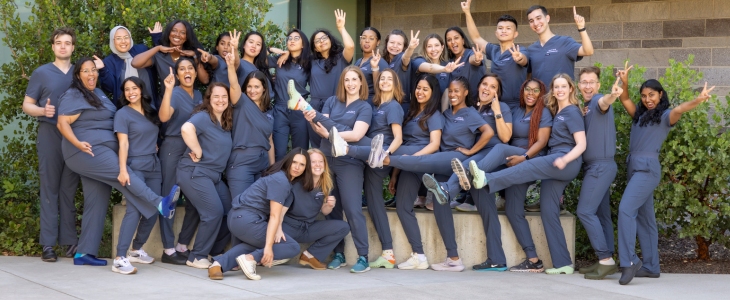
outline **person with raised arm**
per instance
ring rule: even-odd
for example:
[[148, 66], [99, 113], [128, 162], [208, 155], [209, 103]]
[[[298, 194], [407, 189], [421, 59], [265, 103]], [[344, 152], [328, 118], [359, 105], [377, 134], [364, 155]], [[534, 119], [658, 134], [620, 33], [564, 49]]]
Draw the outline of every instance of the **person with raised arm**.
[[[233, 32], [224, 32], [218, 35], [214, 49], [209, 53], [202, 49], [198, 49], [201, 54], [201, 62], [210, 64], [213, 72], [210, 82], [221, 82], [227, 85], [229, 85], [227, 65], [225, 58], [229, 53], [233, 53], [234, 57], [238, 58], [238, 42], [234, 43], [231, 42], [234, 34], [240, 36], [240, 32], [236, 32], [235, 28]], [[236, 70], [236, 73], [239, 73], [238, 69], [241, 63], [241, 59], [236, 59], [234, 66]]]
[[539, 5], [535, 5], [528, 8], [527, 13], [529, 24], [533, 31], [538, 34], [539, 40], [528, 47], [527, 52], [529, 60], [529, 68], [532, 77], [540, 80], [543, 82], [552, 82], [553, 77], [560, 73], [566, 73], [573, 81], [574, 75], [574, 66], [576, 61], [580, 61], [585, 56], [591, 56], [594, 52], [593, 46], [586, 30], [586, 26], [584, 17], [577, 14], [576, 8], [573, 6], [574, 19], [581, 37], [581, 43], [576, 42], [572, 37], [555, 35], [550, 29], [549, 25], [550, 17], [546, 8]]

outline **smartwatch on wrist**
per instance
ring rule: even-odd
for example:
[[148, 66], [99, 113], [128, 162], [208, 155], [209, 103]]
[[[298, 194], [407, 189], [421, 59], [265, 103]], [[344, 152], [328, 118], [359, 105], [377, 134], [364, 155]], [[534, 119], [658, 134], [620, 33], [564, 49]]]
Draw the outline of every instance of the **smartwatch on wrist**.
[[503, 115], [501, 113], [494, 116], [496, 117], [494, 118], [498, 119], [502, 119]]
[[522, 155], [525, 157], [525, 160], [529, 160], [530, 158], [528, 154], [526, 153]]
[[581, 28], [583, 29], [578, 29], [578, 32], [582, 32], [586, 30], [586, 27]]

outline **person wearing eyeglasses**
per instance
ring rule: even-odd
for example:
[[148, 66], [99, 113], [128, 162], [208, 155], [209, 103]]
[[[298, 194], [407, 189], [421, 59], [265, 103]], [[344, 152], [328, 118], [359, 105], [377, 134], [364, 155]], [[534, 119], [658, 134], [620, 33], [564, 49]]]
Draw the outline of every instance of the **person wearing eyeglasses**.
[[[352, 61], [354, 55], [355, 47], [354, 41], [345, 28], [345, 23], [346, 13], [339, 9], [335, 11], [337, 29], [343, 38], [342, 45], [327, 29], [319, 29], [312, 34], [311, 38], [312, 42], [311, 46], [311, 50], [314, 55], [312, 63], [312, 67], [310, 81], [310, 87], [311, 97], [310, 104], [316, 111], [321, 112], [323, 106], [326, 99], [335, 95], [339, 78], [342, 72]], [[308, 124], [309, 139], [312, 148], [319, 148], [322, 139], [319, 135], [315, 133], [310, 124]]]
[[[99, 79], [101, 88], [104, 92], [113, 94], [112, 101], [117, 106], [117, 100], [121, 99], [122, 83], [125, 79], [133, 76], [137, 77], [143, 81], [146, 89], [147, 94], [152, 96], [153, 104], [159, 103], [156, 78], [152, 67], [143, 68], [137, 69], [131, 65], [133, 57], [150, 49], [143, 43], [139, 44], [135, 44], [130, 30], [123, 26], [116, 26], [110, 31], [109, 36], [110, 40], [109, 44], [112, 54], [108, 55], [102, 60], [95, 56], [94, 62], [99, 73]], [[154, 44], [157, 46], [162, 35], [162, 28], [159, 22], [156, 22], [153, 30], [148, 28]]]
[[[274, 87], [276, 99], [274, 109], [274, 122], [273, 137], [276, 161], [280, 160], [286, 155], [290, 136], [292, 148], [299, 147], [303, 149], [309, 149], [308, 126], [301, 111], [289, 109], [286, 104], [290, 98], [299, 97], [306, 100], [310, 93], [306, 88], [309, 83], [312, 63], [311, 59], [310, 44], [305, 34], [301, 30], [294, 28], [287, 35], [287, 51], [278, 55], [268, 57], [268, 66], [275, 69], [275, 80]], [[276, 51], [272, 48], [268, 51]]]

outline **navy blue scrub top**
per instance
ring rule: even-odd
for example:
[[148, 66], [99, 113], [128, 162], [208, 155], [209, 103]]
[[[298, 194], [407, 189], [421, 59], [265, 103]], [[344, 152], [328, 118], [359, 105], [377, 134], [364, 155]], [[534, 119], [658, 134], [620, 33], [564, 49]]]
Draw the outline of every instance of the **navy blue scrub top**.
[[[491, 104], [488, 104], [486, 108], [480, 110], [480, 114], [487, 124], [491, 127], [495, 134], [492, 137], [484, 147], [483, 149], [491, 148], [499, 144], [503, 144], [498, 135], [496, 123], [496, 116], [491, 108]], [[502, 102], [499, 103], [502, 116], [506, 124], [512, 124], [512, 113], [508, 105]], [[476, 139], [478, 140], [481, 133], [479, 133]]]
[[341, 52], [337, 56], [336, 66], [334, 65], [328, 74], [325, 70], [325, 59], [317, 59], [312, 61], [312, 67], [310, 81], [310, 95], [311, 99], [317, 99], [324, 100], [336, 94], [336, 90], [343, 70], [351, 63], [345, 59]]
[[532, 78], [536, 78], [542, 81], [549, 88], [553, 77], [560, 73], [565, 73], [569, 75], [571, 79], [574, 79], [574, 67], [576, 61], [580, 61], [583, 57], [577, 55], [582, 45], [576, 42], [572, 37], [555, 35], [542, 46], [539, 40], [528, 47], [529, 67], [532, 74]]
[[424, 122], [427, 128], [425, 131], [419, 126], [419, 121], [423, 116], [423, 112], [419, 113], [414, 119], [410, 120], [403, 125], [403, 137], [405, 146], [424, 146], [424, 147], [430, 143], [430, 132], [438, 130], [443, 130], [444, 126], [444, 118], [442, 114], [437, 111]]
[[166, 129], [165, 136], [181, 136], [181, 127], [190, 117], [195, 107], [203, 102], [202, 94], [197, 90], [193, 89], [193, 97], [191, 98], [189, 93], [179, 86], [173, 88], [170, 102], [170, 106], [174, 109], [174, 111], [171, 117], [166, 123]]
[[274, 87], [276, 98], [275, 105], [280, 106], [286, 106], [289, 99], [288, 88], [288, 83], [290, 79], [294, 80], [295, 87], [302, 97], [306, 100], [310, 93], [306, 88], [310, 78], [308, 70], [303, 69], [303, 67], [297, 63], [292, 62], [285, 64], [281, 67], [278, 66], [277, 62], [280, 55], [268, 56], [268, 65], [276, 70]]
[[[534, 110], [526, 114], [525, 113], [525, 108], [519, 107], [513, 111], [513, 120], [512, 137], [510, 141], [510, 145], [523, 148], [528, 149], [529, 145], [529, 132], [532, 114], [533, 114]], [[552, 127], [553, 120], [549, 109], [543, 108], [539, 126], [541, 128]]]
[[[45, 107], [49, 100], [51, 105], [55, 106], [57, 110], [59, 109], [59, 97], [67, 91], [73, 79], [73, 75], [74, 65], [71, 65], [67, 73], [63, 73], [59, 68], [52, 63], [48, 63], [37, 68], [33, 71], [30, 78], [26, 89], [25, 96], [35, 99], [39, 107]], [[45, 122], [56, 125], [57, 121], [58, 112], [51, 118], [43, 116], [36, 117], [39, 122]]]
[[[442, 72], [444, 73], [433, 74], [439, 82], [440, 88], [440, 94], [438, 95], [442, 95], [448, 88], [450, 81], [451, 77], [449, 73]], [[421, 64], [427, 63], [427, 59], [421, 56], [415, 58], [411, 61], [410, 68], [411, 66], [413, 79], [415, 81], [422, 72], [418, 71]], [[445, 61], [440, 63], [441, 66], [445, 66], [449, 63]], [[418, 83], [413, 83], [415, 87]]]
[[[502, 97], [499, 101], [506, 103], [514, 111], [519, 105], [519, 99], [521, 91], [521, 86], [526, 80], [527, 76], [528, 66], [522, 66], [513, 60], [511, 52], [509, 50], [501, 52], [501, 46], [489, 43], [485, 49], [486, 58], [491, 61], [491, 72], [499, 75], [502, 80], [502, 85], [504, 89]], [[520, 52], [529, 60], [527, 48], [521, 47]]]
[[220, 173], [224, 171], [231, 152], [232, 146], [231, 132], [223, 129], [219, 123], [214, 123], [207, 111], [202, 111], [193, 115], [187, 122], [194, 125], [198, 141], [202, 151], [202, 157], [199, 162], [193, 162], [188, 153], [193, 151], [188, 147], [185, 153], [179, 163], [179, 167], [201, 167], [215, 171]]
[[[367, 101], [372, 107], [373, 105], [372, 100], [375, 94], [373, 72], [370, 64], [371, 56], [363, 64], [362, 58], [358, 59], [355, 63], [356, 67], [357, 65], [363, 73], [367, 82], [368, 87], [369, 91], [369, 95]], [[382, 58], [378, 64], [380, 71], [384, 70], [384, 69], [388, 68], [388, 64]]]
[[255, 211], [267, 219], [270, 214], [271, 200], [281, 204], [285, 207], [290, 207], [292, 199], [290, 196], [292, 185], [282, 170], [268, 176], [262, 177], [255, 182], [247, 189], [232, 200], [232, 206], [233, 210], [242, 208]]
[[440, 147], [440, 152], [453, 151], [459, 147], [470, 149], [475, 143], [477, 134], [481, 126], [487, 124], [473, 107], [466, 107], [459, 110], [454, 115], [451, 107], [443, 113], [444, 119], [444, 129], [442, 133], [442, 139]]
[[143, 156], [157, 153], [157, 139], [159, 131], [159, 127], [150, 121], [141, 113], [129, 106], [124, 106], [118, 110], [114, 118], [114, 132], [128, 135], [128, 157]]
[[372, 115], [372, 119], [371, 124], [366, 135], [371, 138], [373, 138], [378, 134], [384, 134], [383, 144], [388, 145], [392, 143], [394, 139], [394, 136], [391, 125], [394, 124], [402, 125], [404, 116], [401, 105], [396, 100], [391, 100], [386, 103], [381, 104], [380, 106], [375, 108], [375, 111]]
[[303, 187], [303, 185], [300, 181], [292, 185], [291, 193], [293, 197], [292, 203], [284, 217], [284, 222], [297, 226], [301, 222], [309, 224], [313, 223], [319, 214], [324, 203], [324, 194], [320, 188], [315, 188], [311, 191], [306, 191]]
[[[89, 143], [92, 147], [98, 145], [108, 142], [118, 142], [113, 132], [114, 124], [114, 116], [116, 112], [116, 106], [106, 96], [101, 89], [95, 88], [93, 92], [99, 99], [103, 106], [97, 109], [87, 102], [82, 93], [77, 88], [69, 88], [59, 99], [58, 115], [71, 116], [79, 114], [78, 118], [71, 124], [72, 131], [79, 141], [83, 141]], [[64, 137], [62, 141], [62, 150], [65, 160], [76, 154], [82, 152]]]
[[[351, 130], [353, 129], [357, 121], [362, 121], [370, 125], [372, 120], [372, 107], [365, 100], [357, 100], [351, 103], [348, 107], [345, 102], [341, 102], [335, 95], [326, 100], [321, 112], [315, 117], [314, 121], [317, 122], [323, 118], [322, 114], [328, 114], [330, 120], [344, 128]], [[322, 150], [325, 155], [331, 157], [331, 145], [328, 139], [322, 139], [322, 143], [320, 146], [320, 150]], [[340, 126], [337, 126], [338, 130], [342, 131]]]
[[[463, 76], [469, 81], [470, 87], [470, 96], [476, 95], [479, 82], [481, 78], [485, 73], [484, 61], [482, 61], [482, 65], [476, 66], [472, 65], [469, 61], [474, 54], [473, 49], [465, 49], [459, 62], [460, 63], [464, 62], [464, 65], [454, 70], [451, 74], [451, 78], [455, 78], [459, 76]], [[453, 59], [448, 62], [456, 61]]]
[[659, 153], [661, 149], [661, 147], [673, 125], [671, 126], [669, 116], [672, 109], [666, 109], [661, 116], [661, 122], [657, 124], [647, 125], [642, 127], [636, 123], [632, 123], [630, 137], [629, 152], [642, 152]]
[[574, 105], [569, 105], [557, 113], [553, 119], [553, 124], [551, 134], [548, 145], [551, 149], [550, 153], [554, 153], [557, 150], [569, 152], [576, 144], [573, 134], [581, 131], [585, 131], [585, 126], [582, 113], [580, 112], [580, 108]]
[[[213, 77], [211, 82], [220, 82], [226, 84], [226, 86], [231, 86], [228, 77], [228, 67], [225, 59], [218, 55], [213, 55], [218, 59], [218, 63], [217, 67], [213, 71]], [[239, 85], [243, 83], [242, 81], [239, 81]], [[236, 74], [238, 75], [238, 70], [236, 70]], [[240, 70], [240, 64], [239, 67]]]
[[391, 61], [387, 67], [395, 71], [397, 75], [399, 80], [404, 94], [404, 98], [401, 105], [405, 108], [407, 108], [410, 102], [411, 84], [411, 73], [409, 69], [410, 65], [404, 69], [402, 59], [404, 52], [402, 52], [397, 55], [391, 59]]
[[269, 139], [272, 134], [274, 121], [272, 109], [262, 112], [258, 106], [243, 93], [237, 104], [233, 106], [233, 126], [232, 130], [233, 144], [233, 150], [238, 149], [259, 148], [268, 151], [271, 147]]
[[616, 131], [612, 106], [610, 106], [606, 112], [601, 111], [598, 100], [605, 96], [602, 94], [595, 94], [590, 101], [585, 103], [587, 110], [584, 117], [585, 125], [587, 147], [583, 155], [583, 161], [588, 162], [600, 159], [613, 159], [616, 149]]

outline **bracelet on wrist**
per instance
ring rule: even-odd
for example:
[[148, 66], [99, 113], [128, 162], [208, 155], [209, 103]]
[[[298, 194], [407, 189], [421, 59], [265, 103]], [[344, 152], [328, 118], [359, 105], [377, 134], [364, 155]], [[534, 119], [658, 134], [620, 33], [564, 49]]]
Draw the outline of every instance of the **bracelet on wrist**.
[[586, 27], [581, 28], [583, 29], [578, 29], [578, 32], [584, 32], [586, 29]]

